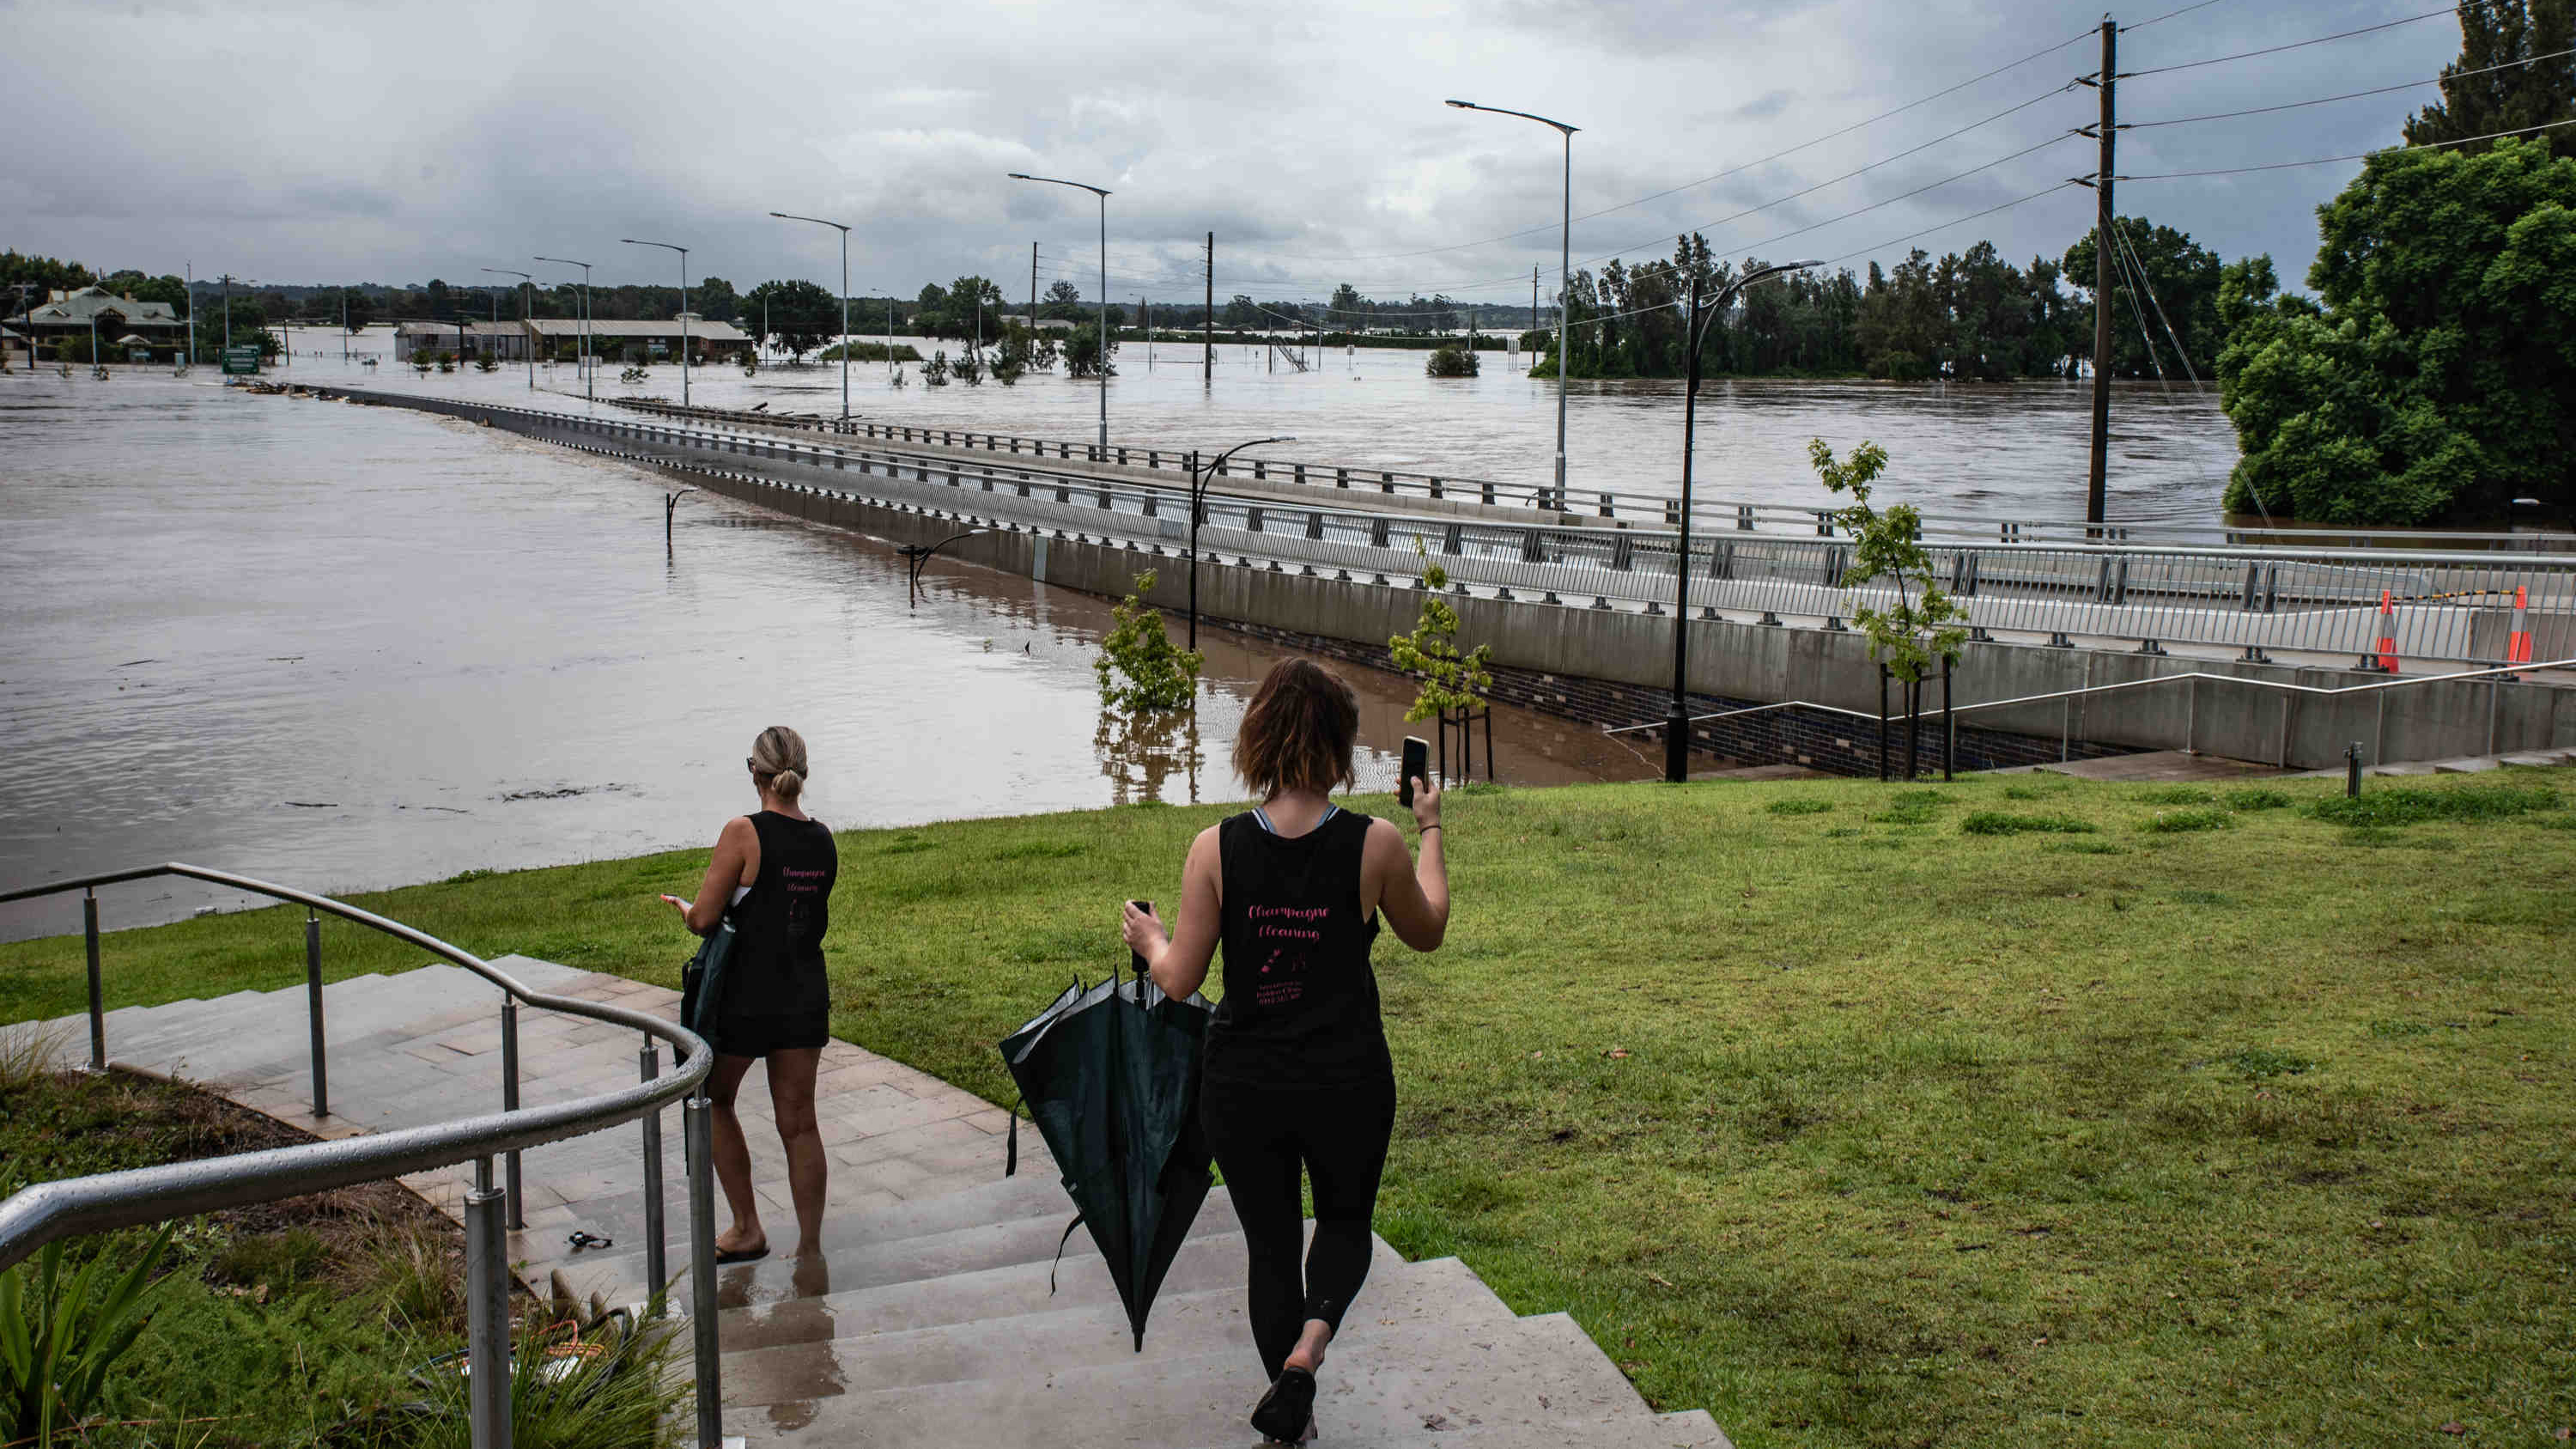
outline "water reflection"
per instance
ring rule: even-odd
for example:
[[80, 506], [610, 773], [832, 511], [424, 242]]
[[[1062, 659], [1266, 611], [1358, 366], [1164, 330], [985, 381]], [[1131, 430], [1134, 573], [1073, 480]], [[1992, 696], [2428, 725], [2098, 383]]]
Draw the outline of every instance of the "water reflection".
[[[1112, 804], [1147, 802], [1200, 804], [1200, 771], [1204, 762], [1197, 711], [1133, 714], [1103, 708], [1094, 741], [1103, 774], [1111, 783]], [[1177, 774], [1187, 793], [1169, 789]]]

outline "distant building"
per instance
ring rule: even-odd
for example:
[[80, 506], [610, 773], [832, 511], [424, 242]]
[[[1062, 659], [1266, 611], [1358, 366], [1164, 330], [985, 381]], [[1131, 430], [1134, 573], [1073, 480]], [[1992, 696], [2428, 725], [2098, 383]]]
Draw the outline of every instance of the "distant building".
[[396, 360], [407, 363], [418, 353], [426, 353], [433, 357], [442, 352], [455, 354], [462, 360], [485, 354], [499, 360], [521, 360], [527, 355], [528, 339], [524, 323], [515, 321], [405, 322], [396, 326], [394, 349]]
[[167, 303], [137, 300], [93, 286], [68, 291], [52, 290], [46, 301], [12, 317], [11, 337], [30, 333], [40, 348], [77, 336], [85, 346], [95, 327], [102, 351], [130, 336], [141, 339], [125, 349], [173, 353], [185, 343], [188, 323]]
[[[683, 336], [680, 320], [657, 321], [593, 319], [588, 325], [593, 353], [614, 361], [633, 347], [640, 355], [676, 357]], [[691, 314], [685, 326], [697, 358], [732, 360], [749, 354], [754, 338], [731, 324], [706, 320]], [[539, 340], [540, 356], [568, 355], [578, 346], [585, 325], [578, 319], [546, 318], [528, 324]]]

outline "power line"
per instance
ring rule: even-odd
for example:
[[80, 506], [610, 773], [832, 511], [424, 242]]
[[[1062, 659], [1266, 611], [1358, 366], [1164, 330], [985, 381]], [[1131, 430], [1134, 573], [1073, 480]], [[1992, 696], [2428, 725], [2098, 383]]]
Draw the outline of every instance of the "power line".
[[2529, 58], [2423, 80], [2310, 100], [2222, 113], [2156, 121], [2123, 123], [2122, 129], [2141, 129], [2238, 118], [2391, 93], [2538, 63], [2576, 54], [2576, 47]]
[[2220, 2], [2217, 0], [2197, 0], [2197, 3], [2187, 4], [2179, 8], [2132, 25], [2121, 27], [2121, 32], [2126, 33], [2141, 29]]
[[[1646, 204], [1777, 161], [1918, 108], [2055, 53], [2094, 36], [2090, 29], [2065, 41], [2037, 51], [1923, 97], [1826, 134], [1719, 172], [1619, 204], [1573, 217], [1574, 221], [1587, 221]], [[1508, 233], [1472, 241], [1395, 253], [1334, 256], [1287, 253], [1250, 248], [1237, 248], [1254, 256], [1273, 256], [1286, 260], [1328, 262], [1391, 260], [1441, 253], [1512, 240], [1551, 229], [1542, 224]]]
[[2354, 161], [2365, 161], [2377, 155], [2422, 149], [2436, 149], [2536, 133], [2576, 124], [2576, 117], [2511, 130], [2441, 141], [2382, 148], [2376, 151], [2351, 155], [2240, 167], [2181, 172], [2118, 176], [2118, 181], [2144, 181], [2244, 174]]
[[1961, 224], [1998, 213], [2085, 183], [2070, 180], [1983, 210], [1947, 220], [1930, 227], [1868, 247], [1861, 248], [1826, 261], [1822, 265], [1831, 266], [1895, 247]]
[[2154, 68], [2120, 73], [2122, 79], [2152, 76], [2284, 52], [2457, 14], [2455, 7], [2447, 7], [2435, 11], [2303, 41], [2201, 60]]

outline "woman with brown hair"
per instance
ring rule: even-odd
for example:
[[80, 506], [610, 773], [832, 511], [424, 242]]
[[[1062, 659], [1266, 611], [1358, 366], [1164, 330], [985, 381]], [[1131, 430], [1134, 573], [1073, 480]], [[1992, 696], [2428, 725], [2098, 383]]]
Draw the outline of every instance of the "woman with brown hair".
[[[1125, 907], [1123, 934], [1167, 996], [1184, 999], [1201, 986], [1221, 943], [1225, 988], [1206, 1037], [1200, 1119], [1247, 1239], [1251, 1328], [1270, 1384], [1250, 1420], [1269, 1440], [1295, 1442], [1314, 1435], [1315, 1373], [1370, 1265], [1373, 1208], [1393, 1129], [1396, 1089], [1370, 957], [1381, 913], [1407, 946], [1426, 953], [1440, 946], [1450, 914], [1437, 784], [1416, 779], [1412, 809], [1422, 840], [1418, 866], [1397, 825], [1333, 806], [1328, 792], [1351, 784], [1358, 705], [1345, 682], [1308, 660], [1292, 658], [1272, 668], [1249, 705], [1234, 746], [1234, 767], [1263, 803], [1198, 834], [1186, 857], [1177, 935], [1151, 913]], [[1310, 1251], [1304, 1248], [1301, 1178], [1311, 1183], [1317, 1225]]]
[[837, 851], [829, 829], [803, 812], [799, 802], [808, 772], [806, 745], [794, 729], [776, 725], [760, 733], [745, 764], [759, 797], [760, 811], [725, 822], [694, 901], [667, 896], [692, 932], [707, 936], [731, 914], [737, 934], [726, 964], [713, 1041], [717, 1059], [705, 1086], [712, 1105], [712, 1163], [731, 1210], [733, 1226], [716, 1240], [718, 1263], [764, 1258], [770, 1252], [753, 1188], [748, 1145], [735, 1110], [739, 1086], [755, 1062], [765, 1058], [773, 1114], [787, 1158], [790, 1192], [799, 1226], [799, 1257], [819, 1250], [828, 1171], [814, 1106], [819, 1057], [829, 1038], [829, 990], [821, 944], [829, 923], [829, 899], [837, 877]]

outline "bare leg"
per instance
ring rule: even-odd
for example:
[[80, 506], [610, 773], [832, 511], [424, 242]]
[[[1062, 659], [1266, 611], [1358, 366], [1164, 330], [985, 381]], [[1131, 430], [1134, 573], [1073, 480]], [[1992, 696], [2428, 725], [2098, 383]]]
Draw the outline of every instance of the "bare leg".
[[821, 1052], [818, 1048], [776, 1051], [768, 1057], [768, 1077], [774, 1114], [788, 1163], [790, 1189], [799, 1228], [798, 1257], [820, 1252], [820, 1238], [827, 1197], [828, 1159], [820, 1139], [815, 1107], [816, 1082]]
[[705, 1087], [712, 1107], [712, 1157], [714, 1172], [728, 1202], [734, 1226], [717, 1236], [716, 1249], [725, 1253], [766, 1247], [765, 1232], [759, 1219], [747, 1143], [736, 1113], [736, 1099], [741, 1082], [757, 1059], [718, 1053]]
[[1333, 1330], [1330, 1324], [1321, 1319], [1308, 1319], [1297, 1345], [1287, 1357], [1285, 1366], [1301, 1368], [1312, 1374], [1322, 1366]]

